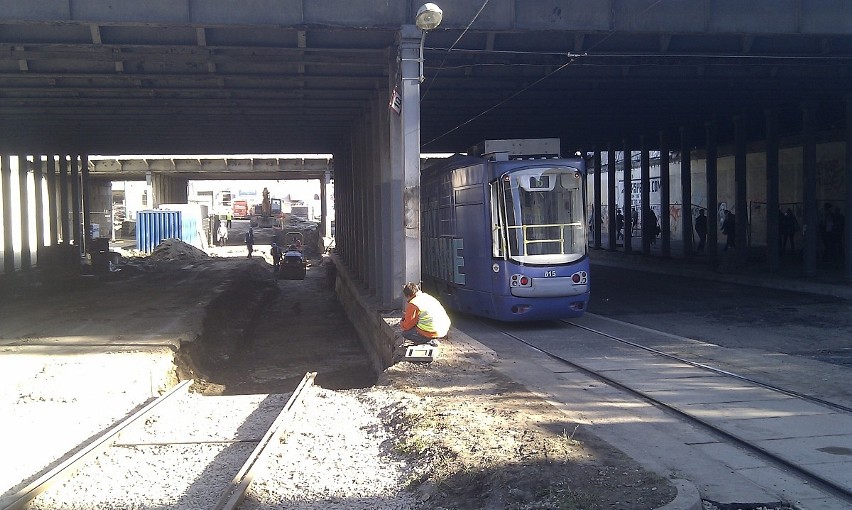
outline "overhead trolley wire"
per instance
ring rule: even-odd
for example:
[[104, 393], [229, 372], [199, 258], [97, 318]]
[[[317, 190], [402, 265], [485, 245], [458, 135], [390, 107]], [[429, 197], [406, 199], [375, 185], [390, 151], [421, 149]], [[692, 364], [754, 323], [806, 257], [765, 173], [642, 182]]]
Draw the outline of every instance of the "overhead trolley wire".
[[[523, 93], [554, 75], [575, 62], [580, 58], [589, 55], [589, 53], [613, 36], [615, 32], [611, 32], [583, 53], [579, 54], [565, 53], [569, 60], [552, 71], [492, 106], [440, 135], [421, 145], [424, 147], [452, 133], [500, 107]], [[487, 4], [489, 0], [485, 1], [480, 9], [459, 37], [447, 51], [442, 62], [431, 81], [429, 86], [421, 99], [425, 98], [426, 94], [445, 63], [448, 55], [469, 29]], [[657, 0], [635, 15], [634, 18], [644, 14], [664, 1], [662, 0]]]

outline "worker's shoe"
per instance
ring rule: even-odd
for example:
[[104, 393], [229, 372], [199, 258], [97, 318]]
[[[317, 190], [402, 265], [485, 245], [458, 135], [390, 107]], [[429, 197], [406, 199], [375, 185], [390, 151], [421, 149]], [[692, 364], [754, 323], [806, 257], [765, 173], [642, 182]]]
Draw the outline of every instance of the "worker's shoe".
[[429, 345], [435, 347], [439, 346], [439, 344], [438, 340], [434, 339], [430, 339], [427, 343]]

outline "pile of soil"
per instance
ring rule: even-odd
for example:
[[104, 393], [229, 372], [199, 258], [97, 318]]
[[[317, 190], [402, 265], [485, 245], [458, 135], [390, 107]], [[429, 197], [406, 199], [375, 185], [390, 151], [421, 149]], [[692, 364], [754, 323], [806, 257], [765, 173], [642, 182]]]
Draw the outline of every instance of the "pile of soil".
[[187, 243], [179, 239], [174, 238], [170, 238], [162, 241], [152, 252], [147, 258], [148, 263], [155, 263], [179, 261], [190, 262], [198, 262], [209, 258], [206, 252]]

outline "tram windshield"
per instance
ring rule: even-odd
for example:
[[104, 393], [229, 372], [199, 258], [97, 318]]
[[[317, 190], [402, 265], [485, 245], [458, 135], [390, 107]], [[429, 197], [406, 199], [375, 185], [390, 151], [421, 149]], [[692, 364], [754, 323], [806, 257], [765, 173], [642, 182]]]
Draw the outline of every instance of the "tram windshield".
[[523, 263], [547, 265], [568, 263], [582, 258], [586, 252], [587, 240], [584, 226], [583, 175], [579, 170], [569, 167], [535, 167], [504, 174], [492, 189], [495, 220], [493, 238], [494, 255], [511, 259]]

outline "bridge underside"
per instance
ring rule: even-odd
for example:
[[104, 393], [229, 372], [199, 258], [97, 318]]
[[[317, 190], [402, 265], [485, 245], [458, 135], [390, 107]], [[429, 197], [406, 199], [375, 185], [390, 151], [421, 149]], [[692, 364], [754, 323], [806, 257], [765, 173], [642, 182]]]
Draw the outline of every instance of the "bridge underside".
[[[399, 300], [399, 282], [416, 277], [419, 270], [419, 232], [403, 218], [418, 214], [419, 152], [460, 152], [485, 139], [559, 137], [564, 152], [658, 148], [663, 142], [680, 151], [706, 147], [707, 125], [712, 126], [714, 148], [726, 153], [756, 143], [802, 144], [802, 138], [843, 140], [849, 131], [848, 102], [852, 88], [852, 13], [845, 0], [778, 0], [667, 2], [644, 0], [454, 0], [443, 6], [443, 24], [424, 35], [423, 82], [419, 81], [420, 32], [412, 26], [420, 1], [210, 0], [0, 0], [0, 153], [8, 156], [158, 154], [334, 154], [338, 246], [385, 304]], [[89, 160], [73, 157], [64, 178], [71, 180], [64, 214], [84, 212]], [[12, 253], [9, 174], [9, 164], [3, 165], [5, 253]], [[193, 175], [221, 178], [252, 173], [208, 168], [200, 160]], [[744, 206], [746, 178], [738, 174], [737, 206]], [[46, 167], [24, 171], [55, 173], [62, 180], [62, 169]], [[802, 192], [809, 208], [816, 208], [815, 192]], [[397, 90], [401, 108], [390, 108]]]
[[[419, 1], [358, 0], [343, 2], [285, 1], [169, 1], [73, 2], [0, 0], [0, 144], [13, 149], [52, 150], [81, 148], [91, 154], [330, 153], [346, 142], [375, 99], [385, 100], [396, 82], [397, 38], [401, 25], [412, 24]], [[801, 102], [817, 100], [825, 127], [843, 123], [840, 104], [852, 78], [852, 16], [845, 1], [756, 0], [750, 1], [655, 2], [628, 0], [613, 2], [502, 0], [456, 0], [444, 7], [444, 22], [425, 38], [425, 80], [421, 88], [423, 151], [456, 152], [487, 138], [560, 137], [577, 148], [685, 127], [700, 131], [707, 120], [720, 119], [724, 137], [734, 114], [760, 120], [766, 107], [781, 112], [782, 132], [799, 132]], [[762, 136], [761, 122], [750, 124], [752, 139]]]

